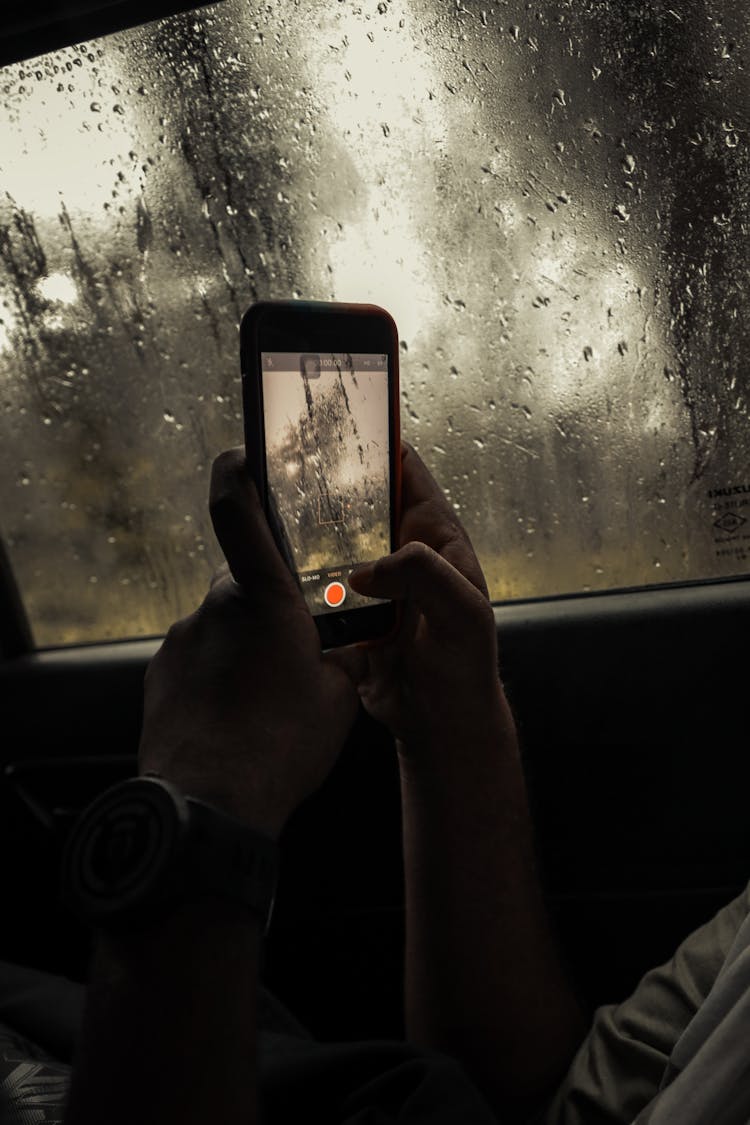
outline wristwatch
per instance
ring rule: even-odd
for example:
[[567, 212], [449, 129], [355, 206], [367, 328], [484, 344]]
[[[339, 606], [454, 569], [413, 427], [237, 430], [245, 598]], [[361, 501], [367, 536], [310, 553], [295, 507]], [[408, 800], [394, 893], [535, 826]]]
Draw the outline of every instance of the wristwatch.
[[62, 900], [80, 918], [97, 927], [115, 930], [138, 926], [158, 917], [180, 902], [215, 896], [242, 904], [259, 917], [264, 934], [268, 931], [275, 897], [278, 872], [278, 849], [276, 843], [207, 803], [185, 794], [163, 779], [141, 777], [121, 782], [104, 792], [80, 816], [66, 844], [62, 865]]

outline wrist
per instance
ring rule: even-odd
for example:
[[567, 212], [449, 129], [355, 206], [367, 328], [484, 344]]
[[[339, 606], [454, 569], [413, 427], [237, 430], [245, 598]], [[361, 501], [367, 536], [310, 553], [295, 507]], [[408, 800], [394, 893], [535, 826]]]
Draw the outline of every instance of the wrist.
[[[129, 1122], [194, 1123], [255, 1120], [255, 1053], [261, 933], [252, 916], [221, 902], [185, 902], [137, 932], [97, 932], [89, 977], [86, 1009], [65, 1122], [101, 1122], [104, 1104], [108, 1123], [122, 1125]], [[124, 1070], [130, 1081], [117, 1086]], [[111, 1090], [119, 1090], [113, 1103]]]
[[443, 709], [426, 721], [414, 726], [407, 735], [396, 739], [396, 745], [402, 776], [418, 778], [421, 774], [434, 775], [436, 769], [464, 773], [470, 765], [497, 760], [498, 755], [516, 757], [518, 753], [518, 739], [514, 719], [499, 679], [491, 697], [481, 706], [455, 708], [448, 712]]
[[100, 929], [96, 931], [96, 948], [109, 960], [124, 961], [136, 959], [141, 966], [152, 965], [159, 972], [163, 972], [165, 966], [172, 966], [179, 972], [184, 971], [181, 967], [195, 956], [203, 957], [212, 949], [220, 950], [230, 957], [230, 950], [240, 950], [252, 961], [254, 953], [259, 955], [262, 936], [262, 922], [259, 916], [236, 903], [217, 898], [194, 898], [172, 905], [155, 916], [143, 920], [139, 925], [121, 930]]
[[282, 808], [280, 804], [257, 792], [248, 792], [246, 787], [221, 783], [215, 777], [206, 777], [202, 772], [186, 769], [171, 769], [164, 767], [159, 771], [147, 767], [141, 754], [142, 764], [139, 776], [165, 781], [177, 788], [184, 796], [196, 799], [241, 822], [250, 829], [277, 842], [293, 810]]

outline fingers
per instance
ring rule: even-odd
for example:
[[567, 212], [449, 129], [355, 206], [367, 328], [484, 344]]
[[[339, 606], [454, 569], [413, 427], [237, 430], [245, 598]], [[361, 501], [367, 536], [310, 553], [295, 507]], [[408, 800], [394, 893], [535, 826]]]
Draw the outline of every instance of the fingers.
[[430, 624], [452, 633], [463, 629], [467, 623], [467, 615], [474, 617], [478, 615], [489, 620], [492, 616], [492, 610], [486, 597], [450, 563], [429, 546], [421, 542], [411, 542], [393, 554], [353, 571], [349, 580], [353, 589], [359, 593], [378, 598], [403, 600], [417, 606], [424, 614]]
[[[294, 597], [298, 596], [297, 587], [276, 546], [254, 485], [246, 466], [244, 451], [239, 447], [219, 454], [212, 465], [209, 507], [214, 530], [233, 577], [248, 595], [272, 586]], [[222, 571], [216, 577], [221, 581]]]
[[445, 559], [487, 597], [488, 593], [484, 576], [468, 535], [439, 486], [414, 448], [402, 441], [402, 515], [400, 523], [400, 540], [402, 545], [415, 541], [425, 543]]
[[224, 582], [227, 577], [231, 577], [231, 573], [226, 562], [219, 566], [212, 576], [209, 585], [209, 589], [212, 590]]
[[[442, 491], [413, 447], [403, 443], [402, 450], [403, 489], [404, 508], [401, 523], [402, 550], [393, 559], [400, 556], [405, 560], [392, 567], [387, 559], [376, 564], [378, 583], [395, 583], [402, 593], [368, 587], [367, 568], [357, 573], [363, 585], [351, 584], [359, 592], [373, 596], [391, 598], [412, 597], [427, 612], [429, 607], [423, 602], [437, 578], [441, 578], [443, 595], [462, 590], [465, 578], [486, 598], [487, 590], [482, 571], [465, 530], [448, 503]], [[243, 449], [237, 448], [219, 455], [213, 463], [210, 493], [210, 511], [215, 532], [233, 578], [248, 596], [270, 588], [296, 599], [301, 596], [291, 574], [280, 555], [247, 468]], [[402, 555], [406, 547], [421, 545], [430, 548], [429, 561], [414, 562], [413, 552]], [[412, 580], [415, 565], [427, 583], [428, 593], [414, 587]], [[440, 617], [440, 607], [435, 603], [430, 611]], [[212, 586], [227, 575], [220, 570]]]
[[333, 649], [326, 652], [323, 657], [324, 662], [335, 665], [343, 671], [352, 685], [357, 686], [363, 679], [368, 669], [368, 657], [366, 645], [361, 644], [350, 645], [350, 646]]

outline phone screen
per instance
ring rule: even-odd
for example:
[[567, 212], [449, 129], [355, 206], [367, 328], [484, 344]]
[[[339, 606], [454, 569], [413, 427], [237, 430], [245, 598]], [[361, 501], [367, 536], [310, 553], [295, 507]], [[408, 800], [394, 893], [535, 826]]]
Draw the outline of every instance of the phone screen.
[[285, 550], [297, 574], [308, 606], [315, 616], [377, 604], [377, 600], [358, 595], [349, 587], [348, 578], [354, 566], [375, 560], [391, 551], [388, 355], [383, 354], [261, 352], [267, 489]]

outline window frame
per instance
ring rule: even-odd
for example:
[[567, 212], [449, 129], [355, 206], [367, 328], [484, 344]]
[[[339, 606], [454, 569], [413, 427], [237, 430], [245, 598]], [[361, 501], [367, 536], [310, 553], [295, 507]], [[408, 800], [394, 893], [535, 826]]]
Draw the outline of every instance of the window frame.
[[[750, 573], [631, 587], [620, 587], [493, 601], [497, 632], [525, 621], [554, 627], [569, 623], [605, 624], [622, 614], [637, 616], [657, 612], [682, 613], [694, 608], [724, 607], [750, 610]], [[0, 31], [0, 68], [81, 42], [122, 31], [184, 12], [218, 6], [223, 0], [197, 4], [192, 0], [31, 0], [9, 0]], [[75, 660], [75, 653], [99, 654], [105, 661], [121, 659], [127, 651], [142, 657], [142, 645], [157, 647], [159, 637], [132, 637], [67, 645], [35, 647], [32, 629], [5, 544], [0, 535], [0, 662], [19, 657], [41, 658], [42, 663]]]
[[[36, 0], [35, 4], [20, 0], [10, 0], [5, 6], [0, 34], [0, 67], [24, 61], [52, 51], [152, 22], [184, 11], [197, 10], [207, 5], [197, 5], [186, 0], [62, 0]], [[212, 0], [211, 6], [222, 1]]]

